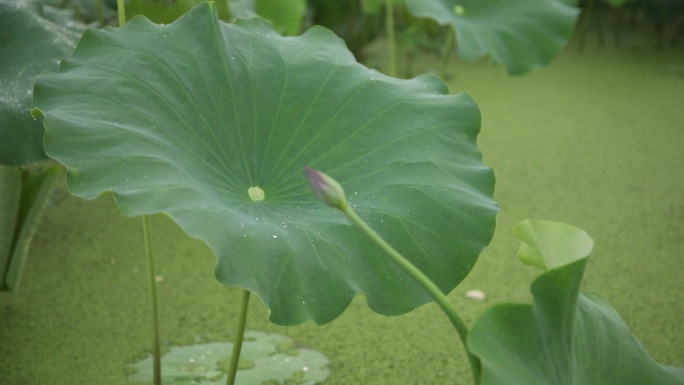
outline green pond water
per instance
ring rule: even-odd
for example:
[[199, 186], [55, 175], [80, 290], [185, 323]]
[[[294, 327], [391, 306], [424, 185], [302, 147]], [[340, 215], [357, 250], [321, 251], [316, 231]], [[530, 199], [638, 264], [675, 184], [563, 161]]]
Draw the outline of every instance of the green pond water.
[[[656, 359], [669, 365], [684, 365], [684, 336], [681, 325], [684, 315], [684, 89], [684, 51], [680, 48], [659, 52], [650, 44], [596, 47], [590, 36], [584, 53], [571, 46], [548, 67], [515, 79], [485, 62], [469, 63], [452, 60], [451, 92], [467, 91], [477, 100], [484, 117], [479, 141], [486, 163], [494, 168], [497, 178], [496, 198], [501, 205], [496, 235], [469, 277], [449, 296], [470, 326], [487, 307], [502, 301], [529, 302], [528, 284], [538, 273], [514, 260], [518, 245], [511, 234], [514, 224], [526, 218], [563, 221], [585, 229], [596, 243], [585, 280], [585, 290], [599, 292], [609, 300]], [[122, 218], [108, 195], [91, 202], [71, 197], [62, 184], [58, 185], [36, 233], [18, 294], [0, 293], [0, 383], [7, 385], [130, 384], [130, 365], [147, 357], [151, 346], [146, 271], [140, 218]], [[320, 327], [310, 323], [286, 328], [268, 322], [268, 310], [254, 297], [248, 319], [248, 329], [287, 336], [298, 347], [315, 350], [329, 359], [327, 385], [368, 384], [467, 384], [470, 380], [468, 365], [455, 331], [437, 307], [429, 304], [407, 315], [389, 318], [373, 314], [359, 296], [339, 319]], [[229, 342], [239, 302], [239, 290], [222, 286], [213, 278], [214, 257], [206, 246], [185, 236], [170, 219], [159, 215], [151, 218], [156, 260], [162, 345], [167, 353], [175, 346]], [[438, 58], [417, 58], [416, 69], [438, 68]], [[465, 299], [465, 291], [480, 288], [486, 295], [484, 302]]]

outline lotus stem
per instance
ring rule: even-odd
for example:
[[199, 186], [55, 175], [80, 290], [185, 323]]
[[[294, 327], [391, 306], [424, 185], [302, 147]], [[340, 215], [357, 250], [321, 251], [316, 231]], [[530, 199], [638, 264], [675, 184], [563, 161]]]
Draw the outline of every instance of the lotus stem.
[[377, 245], [401, 268], [423, 287], [426, 291], [440, 307], [449, 319], [459, 336], [467, 354], [475, 384], [479, 384], [479, 379], [481, 371], [481, 362], [467, 348], [468, 329], [447, 297], [437, 286], [433, 281], [383, 239], [361, 219], [346, 199], [343, 187], [330, 176], [320, 171], [305, 166], [305, 173], [312, 189], [322, 202], [341, 211], [369, 238]]
[[235, 337], [233, 343], [232, 353], [230, 358], [228, 374], [226, 385], [234, 385], [236, 377], [243, 342], [248, 308], [251, 291], [242, 288], [241, 295], [242, 293], [237, 325], [235, 331]]
[[455, 31], [452, 26], [448, 28], [445, 44], [445, 47], [441, 63], [440, 73], [440, 77], [446, 80], [448, 73], [448, 66], [450, 57], [455, 44]]
[[392, 77], [396, 77], [396, 52], [394, 30], [394, 16], [393, 9], [392, 0], [386, 0], [385, 2], [386, 16], [386, 32], [387, 36], [388, 58], [388, 75]]
[[407, 259], [392, 247], [364, 222], [353, 209], [351, 205], [341, 205], [340, 209], [352, 222], [358, 228], [377, 245], [398, 265], [426, 290], [427, 292], [440, 307], [449, 319], [457, 332], [463, 345], [466, 350], [473, 375], [475, 385], [479, 383], [479, 374], [481, 371], [481, 364], [478, 358], [468, 351], [467, 344], [468, 329], [447, 297], [428, 277]]
[[105, 24], [105, 20], [104, 16], [102, 0], [97, 0], [96, 3], [96, 12], [98, 20], [103, 27]]
[[125, 6], [124, 4], [125, 0], [117, 0], [117, 11], [118, 15], [119, 27], [123, 26], [126, 22]]
[[153, 341], [152, 347], [153, 355], [153, 385], [162, 385], [161, 376], [161, 362], [160, 341], [158, 315], [156, 284], [156, 278], [153, 258], [149, 220], [149, 216], [145, 215], [142, 217], [143, 223], [143, 231], [146, 257], [148, 265], [149, 286], [151, 310]]

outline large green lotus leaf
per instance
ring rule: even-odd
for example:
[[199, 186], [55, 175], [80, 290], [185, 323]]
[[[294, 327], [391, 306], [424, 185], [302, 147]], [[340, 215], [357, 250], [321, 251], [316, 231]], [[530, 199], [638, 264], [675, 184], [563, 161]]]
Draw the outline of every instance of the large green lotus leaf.
[[31, 104], [33, 80], [36, 75], [45, 69], [56, 70], [58, 66], [58, 61], [72, 52], [83, 29], [81, 25], [73, 21], [71, 13], [27, 0], [15, 1], [0, 0], [0, 164], [15, 166], [22, 166], [42, 160], [46, 158], [42, 145], [43, 126], [32, 118], [29, 111]]
[[569, 0], [533, 0], [521, 1], [499, 0], [406, 0], [407, 7], [411, 13], [419, 17], [431, 18], [440, 24], [453, 26], [458, 38], [458, 54], [466, 60], [474, 60], [489, 54], [494, 62], [504, 65], [509, 74], [524, 74], [535, 68], [545, 66], [565, 46], [572, 33], [579, 13], [578, 9], [568, 4]]
[[[676, 385], [684, 383], [684, 368], [669, 367], [656, 362], [633, 335], [615, 310], [603, 299], [597, 295], [580, 293], [580, 287], [591, 246], [587, 249], [582, 230], [568, 231], [568, 225], [552, 222], [530, 221], [516, 229], [516, 235], [524, 241], [534, 239], [529, 248], [541, 250], [547, 267], [558, 261], [556, 255], [569, 255], [567, 244], [574, 240], [579, 242], [574, 248], [577, 252], [567, 263], [549, 270], [537, 278], [531, 286], [535, 304], [500, 304], [486, 311], [472, 328], [468, 338], [468, 349], [478, 356], [482, 363], [481, 385], [519, 384], [524, 385], [585, 385], [608, 384], [633, 385]], [[558, 250], [548, 247], [539, 249], [536, 245], [544, 235], [549, 238], [540, 242], [548, 246], [558, 240]]]
[[307, 165], [327, 172], [346, 187], [351, 204], [383, 235], [447, 293], [468, 274], [482, 248], [491, 240], [497, 207], [492, 198], [494, 180], [491, 169], [483, 165], [476, 141], [480, 120], [479, 110], [468, 94], [450, 95], [444, 83], [432, 76], [408, 80], [392, 79], [358, 64], [339, 38], [317, 26], [299, 37], [281, 37], [262, 19], [241, 20], [232, 25], [218, 21], [212, 6], [204, 3], [171, 25], [156, 25], [143, 18], [135, 18], [119, 29], [88, 30], [71, 59], [62, 61], [59, 74], [44, 74], [37, 79], [34, 94], [35, 115], [44, 115], [46, 152], [69, 168], [68, 183], [73, 194], [89, 199], [111, 190], [125, 216], [166, 212], [191, 236], [205, 240], [218, 257], [216, 276], [223, 284], [240, 286], [258, 294], [271, 310], [271, 321], [291, 325], [311, 319], [320, 324], [337, 318], [357, 293], [364, 292], [370, 308], [384, 315], [402, 314], [430, 301], [429, 296], [335, 210], [321, 204], [310, 189], [303, 167]]

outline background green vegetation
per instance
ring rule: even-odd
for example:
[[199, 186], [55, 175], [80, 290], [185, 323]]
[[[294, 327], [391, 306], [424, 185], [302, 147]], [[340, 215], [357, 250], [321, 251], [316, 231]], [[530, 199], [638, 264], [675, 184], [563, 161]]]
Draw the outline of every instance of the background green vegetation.
[[[468, 91], [478, 102], [484, 118], [479, 142], [487, 164], [493, 167], [497, 176], [496, 198], [502, 207], [493, 243], [484, 251], [473, 272], [450, 296], [469, 325], [489, 305], [503, 301], [529, 302], [528, 283], [538, 273], [514, 260], [518, 245], [511, 234], [514, 224], [527, 217], [571, 223], [586, 230], [595, 241], [594, 255], [589, 264], [584, 290], [601, 292], [622, 315], [627, 324], [658, 361], [672, 365], [684, 365], [683, 305], [684, 237], [684, 179], [680, 178], [684, 163], [684, 115], [680, 113], [684, 76], [684, 52], [672, 50], [659, 52], [649, 42], [597, 49], [590, 34], [583, 54], [572, 45], [548, 67], [517, 79], [486, 63], [453, 62], [451, 92]], [[90, 203], [70, 196], [61, 185], [55, 192], [36, 233], [19, 293], [0, 293], [0, 370], [3, 385], [97, 383], [126, 385], [125, 366], [148, 353], [149, 343], [148, 296], [140, 220], [121, 217], [108, 196]], [[435, 305], [427, 305], [405, 316], [389, 318], [373, 314], [359, 297], [344, 315], [322, 328], [309, 324], [287, 328], [268, 323], [266, 308], [254, 300], [248, 323], [250, 329], [281, 333], [330, 357], [331, 375], [325, 384], [419, 384], [470, 383], [467, 362], [450, 324]], [[215, 259], [201, 242], [189, 239], [166, 217], [153, 217], [153, 240], [156, 252], [162, 341], [166, 346], [201, 341], [225, 340], [237, 310], [238, 292], [224, 287], [212, 278]], [[483, 289], [489, 297], [481, 303], [464, 299], [466, 289]], [[414, 64], [419, 71], [437, 68], [437, 58], [421, 57]], [[370, 52], [369, 59], [382, 62], [382, 48]]]

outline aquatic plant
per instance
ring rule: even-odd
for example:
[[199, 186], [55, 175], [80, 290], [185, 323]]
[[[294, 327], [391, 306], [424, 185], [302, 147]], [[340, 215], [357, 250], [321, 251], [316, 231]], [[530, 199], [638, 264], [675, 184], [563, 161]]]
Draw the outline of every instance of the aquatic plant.
[[[170, 25], [158, 25], [138, 16], [121, 27], [86, 31], [72, 57], [61, 62], [58, 73], [46, 73], [35, 78], [33, 116], [44, 121], [46, 154], [66, 166], [70, 192], [88, 200], [110, 192], [125, 216], [144, 216], [160, 213], [170, 216], [188, 235], [203, 240], [217, 256], [216, 278], [224, 284], [244, 289], [228, 381], [234, 381], [249, 297], [257, 294], [269, 308], [271, 321], [288, 326], [311, 320], [319, 324], [330, 322], [342, 313], [356, 294], [363, 293], [371, 309], [383, 315], [400, 315], [434, 300], [446, 312], [468, 353], [476, 384], [501, 383], [516, 376], [544, 383], [594, 384], [621, 378], [631, 370], [653, 374], [654, 383], [673, 384], [682, 379], [682, 370], [656, 364], [640, 347], [603, 302], [577, 293], [587, 253], [586, 238], [557, 264], [555, 257], [576, 241], [573, 230], [567, 242], [555, 225], [533, 223], [517, 229], [527, 244], [521, 253], [525, 262], [548, 269], [533, 285], [536, 305], [494, 307], [469, 331], [445, 296], [470, 272], [479, 254], [492, 237], [498, 207], [492, 198], [494, 183], [493, 171], [484, 165], [475, 141], [481, 124], [478, 106], [466, 93], [451, 95], [443, 81], [431, 75], [401, 81], [359, 65], [340, 39], [324, 28], [314, 27], [299, 37], [282, 37], [262, 19], [239, 20], [229, 25], [220, 21], [212, 4], [201, 4]], [[593, 367], [594, 355], [617, 349], [632, 357], [634, 365]], [[612, 319], [596, 339], [582, 328], [603, 317]], [[153, 256], [146, 235], [151, 287], [154, 293]], [[528, 322], [523, 324], [502, 322], [509, 314]], [[587, 345], [598, 341], [598, 349], [588, 353]], [[340, 210], [323, 207], [316, 196]], [[515, 359], [525, 357], [528, 366], [521, 367]], [[519, 327], [530, 327], [529, 333], [519, 333]]]
[[315, 27], [300, 37], [282, 38], [262, 19], [239, 20], [231, 25], [219, 21], [212, 6], [204, 3], [171, 25], [158, 25], [137, 17], [119, 28], [86, 31], [72, 57], [62, 61], [59, 74], [43, 74], [36, 79], [33, 116], [44, 118], [46, 153], [67, 167], [70, 192], [89, 200], [111, 191], [124, 215], [168, 214], [191, 236], [204, 240], [218, 257], [216, 277], [226, 285], [238, 286], [258, 295], [271, 310], [271, 321], [288, 326], [310, 320], [322, 324], [337, 318], [357, 293], [364, 293], [371, 309], [385, 315], [400, 315], [430, 301], [429, 297], [343, 218], [319, 206], [300, 170], [304, 164], [333, 170], [354, 194], [353, 205], [381, 227], [394, 245], [412, 253], [412, 259], [442, 291], [449, 292], [468, 274], [482, 248], [491, 240], [497, 208], [491, 197], [494, 183], [492, 170], [482, 164], [475, 140], [479, 127], [479, 110], [468, 94], [449, 95], [446, 85], [433, 75], [405, 81], [391, 78], [358, 64], [339, 38], [327, 30]]
[[0, 166], [0, 290], [18, 291], [22, 272], [33, 234], [61, 168], [44, 162], [47, 158], [42, 146], [43, 125], [32, 118], [29, 113], [32, 97], [32, 85], [34, 77], [43, 70], [57, 70], [58, 60], [72, 52], [85, 26], [73, 20], [72, 13], [45, 5], [23, 1], [11, 2], [0, 2], [0, 34], [2, 38], [0, 76]]

